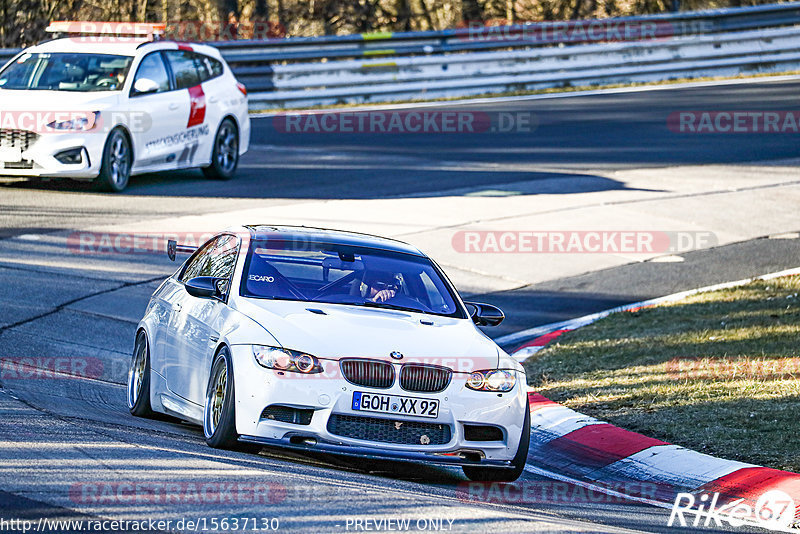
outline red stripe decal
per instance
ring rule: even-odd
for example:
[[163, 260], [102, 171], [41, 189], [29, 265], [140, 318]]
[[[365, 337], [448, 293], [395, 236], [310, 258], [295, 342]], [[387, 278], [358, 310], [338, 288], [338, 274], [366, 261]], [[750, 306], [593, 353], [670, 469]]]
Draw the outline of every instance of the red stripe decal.
[[550, 406], [559, 406], [559, 404], [537, 393], [533, 392], [528, 392], [528, 399], [531, 412]]
[[598, 468], [606, 466], [651, 447], [668, 444], [663, 441], [651, 438], [606, 423], [585, 426], [569, 433], [548, 443], [547, 447], [555, 450], [561, 455], [565, 454], [573, 458], [580, 458], [581, 464]]
[[202, 124], [205, 118], [206, 106], [205, 96], [201, 84], [188, 89], [190, 97], [190, 114], [187, 126], [187, 128]]

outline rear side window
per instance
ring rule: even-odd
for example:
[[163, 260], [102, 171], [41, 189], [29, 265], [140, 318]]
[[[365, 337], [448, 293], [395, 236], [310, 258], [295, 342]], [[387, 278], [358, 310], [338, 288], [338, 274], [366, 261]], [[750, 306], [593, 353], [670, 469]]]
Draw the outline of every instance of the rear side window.
[[201, 80], [202, 82], [222, 75], [223, 71], [222, 63], [218, 60], [201, 54], [195, 54], [196, 61]]
[[211, 64], [213, 77], [221, 76], [224, 70], [222, 62], [216, 59], [212, 58], [207, 58], [210, 64]]
[[178, 50], [168, 50], [166, 54], [175, 79], [177, 89], [184, 89], [196, 86], [200, 83], [199, 74], [194, 59], [194, 53], [190, 51]]

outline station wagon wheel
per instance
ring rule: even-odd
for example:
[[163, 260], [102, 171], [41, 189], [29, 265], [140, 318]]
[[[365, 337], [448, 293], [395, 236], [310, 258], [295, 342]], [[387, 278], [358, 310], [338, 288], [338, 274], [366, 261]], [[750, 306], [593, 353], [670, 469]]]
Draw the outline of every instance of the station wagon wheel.
[[210, 165], [202, 169], [205, 176], [212, 179], [227, 180], [233, 177], [238, 165], [239, 157], [239, 136], [238, 129], [235, 124], [230, 118], [226, 118], [221, 122], [214, 139], [211, 163]]
[[233, 371], [230, 352], [227, 347], [223, 347], [218, 353], [212, 366], [207, 388], [204, 411], [203, 424], [204, 434], [207, 444], [212, 447], [225, 449], [240, 448], [235, 426], [235, 396]]
[[133, 157], [130, 141], [126, 135], [121, 129], [117, 128], [110, 133], [104, 148], [100, 173], [96, 181], [99, 188], [106, 191], [119, 192], [125, 189], [128, 185], [132, 167]]
[[141, 417], [152, 417], [154, 414], [151, 408], [150, 401], [150, 360], [149, 347], [145, 333], [142, 329], [137, 335], [133, 354], [129, 370], [127, 389], [127, 403], [131, 414]]

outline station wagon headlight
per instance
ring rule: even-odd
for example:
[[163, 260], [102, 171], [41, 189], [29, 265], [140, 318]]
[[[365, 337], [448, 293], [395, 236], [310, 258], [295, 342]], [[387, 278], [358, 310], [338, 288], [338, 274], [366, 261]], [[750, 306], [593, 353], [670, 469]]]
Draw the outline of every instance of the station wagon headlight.
[[308, 374], [321, 373], [323, 370], [317, 358], [311, 355], [278, 347], [262, 346], [257, 345], [252, 347], [253, 353], [256, 360], [263, 367], [282, 371], [297, 372]]
[[466, 383], [467, 388], [478, 391], [503, 392], [511, 391], [516, 383], [516, 377], [514, 373], [506, 370], [488, 370], [484, 371], [476, 371], [471, 374]]
[[55, 120], [47, 124], [47, 127], [52, 130], [65, 131], [87, 131], [91, 129], [95, 126], [96, 120], [100, 112], [93, 112], [62, 120]]

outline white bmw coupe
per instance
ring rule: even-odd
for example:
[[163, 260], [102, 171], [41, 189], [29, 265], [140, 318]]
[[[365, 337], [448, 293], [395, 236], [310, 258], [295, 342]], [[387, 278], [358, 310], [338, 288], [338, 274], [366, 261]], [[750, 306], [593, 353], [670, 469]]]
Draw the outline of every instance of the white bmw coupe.
[[128, 407], [133, 415], [148, 416], [158, 412], [202, 425], [207, 444], [218, 449], [252, 444], [375, 458], [458, 465], [471, 480], [517, 480], [524, 468], [529, 445], [530, 421], [524, 369], [476, 327], [497, 325], [505, 318], [500, 310], [490, 305], [464, 302], [438, 265], [414, 247], [398, 241], [361, 234], [303, 227], [247, 226], [220, 233], [194, 251], [170, 241], [168, 252], [173, 260], [176, 252], [193, 252], [186, 262], [156, 290], [137, 329], [127, 389]]

